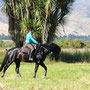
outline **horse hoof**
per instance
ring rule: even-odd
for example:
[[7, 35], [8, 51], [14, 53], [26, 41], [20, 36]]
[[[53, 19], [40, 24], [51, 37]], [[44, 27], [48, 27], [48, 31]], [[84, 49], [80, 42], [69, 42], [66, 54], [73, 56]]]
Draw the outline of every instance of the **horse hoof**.
[[1, 75], [1, 79], [2, 78], [5, 76]]
[[22, 78], [22, 77], [19, 73], [18, 75], [21, 80]]
[[45, 76], [41, 77], [44, 79], [47, 77]]
[[33, 76], [33, 78], [36, 78], [36, 76]]
[[18, 77], [21, 79], [22, 79], [22, 77]]

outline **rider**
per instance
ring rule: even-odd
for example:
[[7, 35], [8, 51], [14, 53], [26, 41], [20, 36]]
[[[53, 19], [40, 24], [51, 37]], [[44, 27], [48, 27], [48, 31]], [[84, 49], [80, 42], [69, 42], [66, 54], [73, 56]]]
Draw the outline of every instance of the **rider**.
[[30, 48], [29, 56], [29, 60], [33, 61], [31, 60], [33, 60], [32, 57], [32, 52], [35, 48], [38, 43], [33, 37], [32, 34], [34, 32], [34, 28], [31, 26], [29, 26], [27, 27], [28, 33], [26, 36], [26, 44], [25, 45], [29, 47], [27, 48]]

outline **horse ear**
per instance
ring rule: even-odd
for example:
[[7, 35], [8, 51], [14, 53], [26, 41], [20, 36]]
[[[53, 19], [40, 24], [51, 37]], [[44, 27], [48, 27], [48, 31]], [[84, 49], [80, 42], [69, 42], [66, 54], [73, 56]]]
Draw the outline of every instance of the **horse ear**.
[[8, 49], [4, 49], [7, 51], [8, 51]]

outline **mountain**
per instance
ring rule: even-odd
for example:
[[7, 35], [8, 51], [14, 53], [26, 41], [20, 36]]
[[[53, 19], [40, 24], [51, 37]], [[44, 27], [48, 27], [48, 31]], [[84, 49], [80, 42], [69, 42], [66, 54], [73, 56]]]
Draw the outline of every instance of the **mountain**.
[[3, 12], [0, 8], [0, 22], [2, 22], [3, 24], [5, 24], [3, 23], [8, 24], [8, 17], [5, 12]]
[[6, 14], [2, 11], [2, 8], [4, 4], [4, 1], [2, 0], [0, 0], [0, 35], [8, 35], [8, 18]]
[[[0, 38], [3, 40], [11, 40], [11, 39], [8, 32], [8, 18], [6, 14], [7, 13], [4, 13], [1, 9], [0, 7]], [[2, 6], [2, 2], [0, 0], [1, 4], [0, 2], [0, 6]]]
[[67, 36], [71, 34], [74, 35], [82, 36], [86, 36], [90, 35], [90, 0], [75, 0], [75, 1], [72, 7], [71, 13], [66, 16], [67, 21], [66, 22], [65, 27], [64, 25], [65, 32], [63, 32], [63, 30], [61, 26], [58, 27], [58, 31], [57, 35], [60, 36], [66, 35]]
[[0, 35], [3, 34], [8, 35], [8, 24], [1, 22], [0, 23]]
[[5, 13], [0, 10], [0, 35], [3, 34], [8, 35], [8, 19]]
[[67, 37], [66, 35], [58, 37], [59, 39], [63, 39], [70, 38], [71, 40], [76, 39], [81, 40], [90, 41], [90, 35], [86, 36], [79, 35], [69, 34]]
[[6, 14], [0, 9], [0, 35], [4, 34], [7, 35], [8, 35], [8, 18]]

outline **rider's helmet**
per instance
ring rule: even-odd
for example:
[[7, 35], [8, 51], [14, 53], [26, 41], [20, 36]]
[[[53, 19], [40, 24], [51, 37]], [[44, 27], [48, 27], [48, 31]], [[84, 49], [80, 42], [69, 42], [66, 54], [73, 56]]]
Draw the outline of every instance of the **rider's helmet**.
[[34, 28], [32, 26], [28, 26], [27, 29], [29, 31], [34, 31]]

